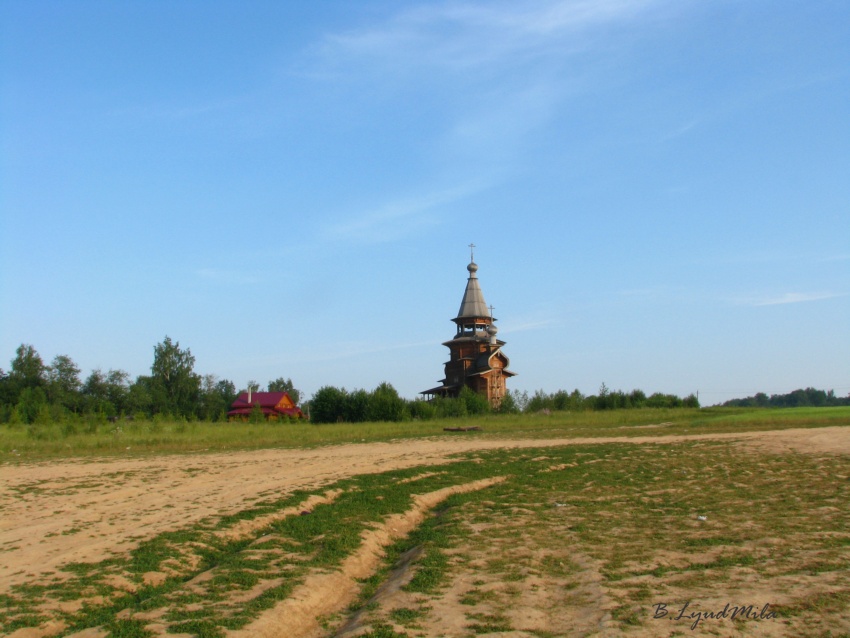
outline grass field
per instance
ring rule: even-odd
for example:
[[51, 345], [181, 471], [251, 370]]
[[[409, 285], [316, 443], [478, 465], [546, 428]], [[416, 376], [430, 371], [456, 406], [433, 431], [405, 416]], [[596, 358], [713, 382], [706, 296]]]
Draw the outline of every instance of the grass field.
[[[130, 553], [99, 562], [67, 564], [47, 581], [13, 587], [0, 597], [0, 634], [47, 625], [59, 636], [99, 627], [101, 636], [134, 637], [173, 634], [204, 636], [253, 635], [258, 623], [283, 602], [303, 598], [303, 589], [324, 587], [319, 577], [346, 570], [370, 533], [382, 538], [383, 557], [368, 574], [350, 576], [358, 595], [348, 607], [327, 612], [318, 621], [326, 636], [358, 635], [373, 638], [497, 635], [548, 637], [582, 635], [729, 635], [850, 636], [850, 460], [847, 455], [767, 452], [751, 446], [710, 440], [639, 444], [620, 442], [458, 454], [455, 462], [352, 477], [312, 493], [301, 491], [142, 540]], [[259, 426], [164, 424], [158, 433], [125, 431], [120, 446], [107, 433], [40, 439], [3, 432], [4, 454], [20, 442], [15, 462], [65, 455], [123, 454], [122, 445], [143, 454], [236, 446], [236, 433], [251, 432], [251, 446], [292, 446], [407, 437], [442, 434], [443, 423], [411, 424]], [[582, 437], [662, 433], [702, 433], [850, 424], [848, 408], [774, 411], [687, 410], [495, 418], [475, 421], [485, 430], [460, 436]], [[425, 517], [404, 534], [388, 532], [423, 496], [476, 482], [487, 486], [453, 494], [428, 507]], [[284, 636], [288, 616], [274, 618]], [[299, 515], [308, 502], [309, 515]]]
[[564, 437], [633, 436], [657, 433], [669, 434], [734, 432], [797, 427], [817, 427], [850, 423], [850, 407], [829, 408], [757, 409], [715, 408], [693, 409], [652, 409], [587, 412], [554, 412], [550, 414], [496, 415], [472, 418], [401, 422], [313, 425], [307, 422], [265, 424], [155, 421], [135, 421], [101, 424], [91, 428], [82, 425], [0, 426], [0, 462], [26, 461], [79, 456], [129, 455], [218, 451], [280, 447], [297, 447], [422, 437], [443, 435], [445, 427], [481, 426], [482, 431], [469, 433], [465, 436], [535, 438]]

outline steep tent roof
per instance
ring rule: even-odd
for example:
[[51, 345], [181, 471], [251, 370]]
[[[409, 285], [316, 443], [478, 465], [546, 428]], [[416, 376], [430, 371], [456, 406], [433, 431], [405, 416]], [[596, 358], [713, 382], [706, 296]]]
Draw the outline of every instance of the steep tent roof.
[[470, 274], [459, 311], [456, 319], [482, 317], [490, 317], [490, 313], [482, 293], [476, 274], [478, 267], [473, 261], [466, 267]]

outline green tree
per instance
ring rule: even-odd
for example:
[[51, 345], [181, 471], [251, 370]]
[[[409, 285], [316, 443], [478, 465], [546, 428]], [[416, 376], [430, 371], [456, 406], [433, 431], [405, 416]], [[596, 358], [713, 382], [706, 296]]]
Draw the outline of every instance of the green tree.
[[216, 391], [222, 398], [228, 409], [236, 399], [238, 395], [234, 382], [223, 378], [216, 383]]
[[498, 413], [503, 414], [516, 414], [521, 412], [512, 392], [507, 392], [502, 399], [498, 409]]
[[42, 387], [24, 387], [19, 394], [18, 401], [16, 405], [12, 416], [12, 420], [19, 423], [30, 424], [34, 423], [44, 411], [47, 407], [47, 397]]
[[225, 399], [218, 390], [219, 380], [217, 376], [213, 374], [205, 374], [201, 379], [200, 398], [199, 402], [198, 415], [199, 419], [203, 420], [214, 421], [221, 419], [229, 407], [231, 403], [226, 403]]
[[387, 382], [383, 382], [370, 393], [369, 400], [368, 421], [404, 421], [407, 415], [406, 408], [406, 402], [400, 398], [397, 392], [393, 386]]
[[552, 396], [553, 410], [566, 411], [570, 409], [570, 395], [564, 390], [557, 390]]
[[540, 388], [533, 395], [526, 403], [526, 411], [532, 413], [539, 412], [543, 410], [550, 410], [554, 407], [552, 397]]
[[369, 414], [371, 397], [369, 392], [363, 389], [357, 389], [345, 395], [343, 419], [350, 423], [364, 422], [369, 420]]
[[135, 415], [141, 413], [148, 417], [152, 416], [153, 410], [153, 377], [141, 375], [137, 377], [136, 381], [129, 386], [126, 407], [127, 413]]
[[310, 419], [315, 423], [333, 423], [339, 421], [344, 420], [347, 394], [346, 390], [330, 386], [323, 386], [312, 397], [310, 403]]
[[200, 395], [198, 417], [204, 420], [216, 421], [226, 419], [226, 413], [238, 395], [235, 385], [232, 381], [225, 379], [219, 379], [216, 375], [208, 374], [202, 377]]
[[420, 399], [415, 399], [408, 404], [408, 409], [413, 419], [428, 420], [433, 419], [437, 412], [436, 404], [432, 401], [427, 401]]
[[674, 394], [653, 393], [647, 400], [646, 405], [652, 408], [673, 408], [682, 407], [682, 400]]
[[513, 400], [520, 412], [525, 412], [528, 406], [529, 400], [528, 392], [524, 390], [522, 391], [517, 389], [513, 390], [509, 390], [508, 392], [511, 396]]
[[682, 406], [689, 408], [699, 408], [700, 406], [699, 401], [696, 395], [692, 393], [684, 398], [682, 401]]
[[639, 389], [633, 389], [629, 396], [631, 407], [636, 408], [641, 408], [646, 406], [647, 397], [643, 391]]
[[466, 406], [466, 413], [469, 415], [477, 415], [489, 413], [492, 410], [490, 404], [485, 396], [477, 393], [466, 385], [461, 390], [458, 397]]
[[598, 410], [603, 410], [607, 409], [611, 407], [611, 401], [609, 397], [610, 392], [606, 384], [603, 381], [600, 387], [599, 392], [596, 398], [596, 403], [595, 408]]
[[1, 367], [0, 369], [0, 422], [8, 422], [11, 418], [13, 410], [13, 406], [16, 401], [17, 396], [9, 376]]
[[41, 357], [37, 352], [32, 345], [22, 344], [16, 350], [16, 356], [11, 363], [10, 379], [15, 386], [18, 392], [24, 388], [30, 388], [43, 387], [46, 382], [46, 375], [47, 369]]
[[450, 418], [467, 416], [466, 406], [466, 402], [459, 398], [453, 397], [437, 397], [431, 402], [435, 405], [436, 411], [436, 415], [440, 418]]
[[107, 374], [105, 380], [107, 399], [114, 407], [116, 414], [126, 414], [128, 411], [129, 385], [129, 375], [126, 371], [118, 369], [110, 369]]
[[82, 398], [80, 393], [82, 386], [79, 368], [68, 355], [57, 355], [47, 370], [47, 383], [46, 388], [48, 401], [52, 404], [58, 404], [73, 412], [79, 412]]
[[85, 411], [90, 414], [96, 414], [101, 413], [107, 416], [112, 416], [117, 414], [115, 406], [109, 401], [109, 397], [107, 376], [99, 369], [94, 369], [86, 379], [83, 385], [82, 392], [84, 399]]
[[578, 411], [586, 409], [586, 397], [576, 388], [570, 394], [569, 409], [573, 411]]
[[193, 372], [195, 360], [189, 349], [181, 349], [178, 342], [173, 342], [167, 335], [163, 342], [154, 346], [154, 361], [152, 365], [153, 393], [153, 409], [155, 413], [166, 413], [178, 416], [193, 416], [196, 411], [200, 388], [200, 377]]
[[268, 392], [284, 392], [288, 393], [290, 397], [296, 405], [300, 403], [301, 394], [299, 390], [295, 388], [291, 379], [282, 377], [268, 382]]
[[254, 424], [261, 423], [265, 422], [265, 416], [259, 402], [253, 404], [249, 417], [249, 422]]

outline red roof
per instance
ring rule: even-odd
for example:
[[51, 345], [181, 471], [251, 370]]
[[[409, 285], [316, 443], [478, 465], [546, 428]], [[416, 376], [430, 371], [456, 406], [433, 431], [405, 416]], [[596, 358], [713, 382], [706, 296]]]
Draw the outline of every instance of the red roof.
[[293, 403], [286, 392], [251, 392], [250, 403], [248, 399], [249, 395], [248, 391], [239, 394], [231, 407], [235, 409], [242, 407], [252, 408], [254, 405], [259, 404], [261, 408], [273, 408], [279, 404], [284, 397], [289, 398], [289, 402]]
[[255, 405], [258, 405], [266, 416], [273, 415], [283, 415], [299, 417], [303, 417], [303, 413], [286, 392], [252, 392], [249, 399], [249, 392], [243, 392], [235, 399], [227, 416], [249, 416]]

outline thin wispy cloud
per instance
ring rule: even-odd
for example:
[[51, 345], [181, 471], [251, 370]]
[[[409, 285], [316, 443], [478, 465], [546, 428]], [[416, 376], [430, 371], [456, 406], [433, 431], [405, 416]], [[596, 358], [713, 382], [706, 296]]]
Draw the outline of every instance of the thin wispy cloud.
[[499, 335], [538, 330], [550, 327], [556, 322], [551, 319], [546, 319], [544, 320], [536, 320], [521, 322], [516, 324], [512, 324], [510, 327], [503, 329], [500, 328]]
[[461, 200], [468, 196], [485, 188], [487, 184], [475, 182], [456, 187], [424, 194], [419, 196], [388, 202], [373, 209], [354, 214], [336, 222], [325, 226], [322, 233], [323, 239], [332, 240], [359, 241], [365, 243], [379, 243], [399, 239], [412, 233], [441, 224], [442, 217], [439, 208]]
[[748, 305], [757, 306], [764, 306], [788, 304], [806, 303], [846, 296], [848, 293], [819, 292], [817, 293], [786, 293], [781, 296], [751, 299], [744, 302]]
[[659, 2], [655, 0], [544, 0], [530, 3], [507, 2], [443, 4], [425, 4], [399, 12], [381, 23], [360, 29], [327, 35], [321, 46], [322, 56], [327, 63], [339, 63], [352, 60], [352, 56], [383, 60], [385, 67], [404, 69], [412, 60], [416, 66], [433, 65], [451, 69], [469, 69], [491, 64], [503, 64], [508, 58], [511, 64], [553, 52], [553, 47], [580, 50], [584, 45], [575, 37], [585, 29], [634, 19]]
[[666, 142], [688, 134], [691, 131], [695, 129], [702, 124], [702, 118], [694, 117], [675, 128], [669, 131], [661, 137], [661, 142]]
[[546, 125], [552, 118], [562, 97], [556, 84], [545, 79], [537, 79], [522, 87], [502, 88], [491, 93], [490, 99], [469, 107], [468, 111], [458, 116], [453, 125], [443, 133], [440, 147], [448, 155], [479, 158], [476, 164], [479, 170], [489, 170], [496, 175], [502, 171], [501, 164], [513, 155], [526, 137], [534, 131]]
[[[562, 100], [586, 80], [579, 79], [588, 60], [584, 58], [578, 67], [572, 63], [573, 55], [597, 46], [609, 52], [612, 40], [597, 37], [596, 29], [606, 26], [627, 24], [643, 16], [652, 7], [667, 4], [662, 0], [543, 0], [530, 3], [502, 2], [495, 3], [425, 4], [404, 10], [362, 28], [328, 34], [312, 49], [304, 66], [317, 78], [368, 86], [369, 93], [383, 95], [410, 90], [441, 96], [444, 113], [456, 115], [446, 128], [446, 138], [463, 142], [517, 137], [548, 122]], [[497, 145], [486, 143], [485, 152]]]
[[[667, 0], [540, 0], [536, 2], [427, 3], [405, 8], [361, 27], [328, 33], [299, 59], [297, 75], [306, 76], [341, 93], [352, 91], [352, 110], [374, 102], [382, 107], [398, 98], [402, 109], [413, 94], [428, 102], [439, 102], [439, 107], [428, 111], [417, 134], [401, 133], [392, 141], [432, 160], [433, 174], [490, 181], [494, 184], [523, 167], [527, 142], [562, 113], [561, 106], [584, 80], [571, 64], [575, 54], [597, 45], [609, 50], [612, 40], [597, 38], [599, 28], [627, 24], [642, 17], [650, 8], [668, 4]], [[371, 242], [390, 241], [439, 223], [438, 206], [457, 197], [452, 192], [409, 196], [328, 226], [324, 235]]]

